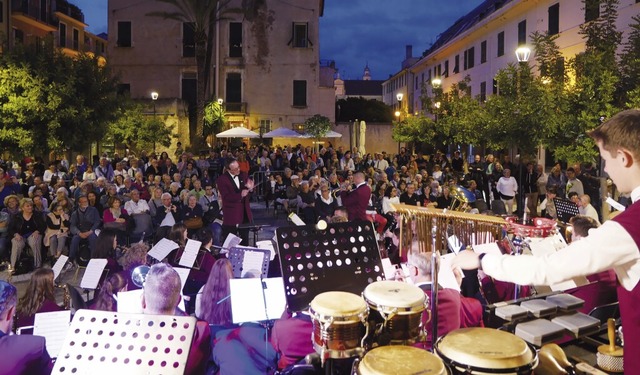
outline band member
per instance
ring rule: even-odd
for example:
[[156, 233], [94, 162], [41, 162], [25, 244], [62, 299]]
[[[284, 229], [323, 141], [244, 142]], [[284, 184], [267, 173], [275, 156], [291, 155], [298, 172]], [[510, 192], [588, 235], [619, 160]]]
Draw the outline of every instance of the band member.
[[353, 175], [353, 185], [347, 184], [340, 190], [336, 192], [336, 196], [340, 197], [343, 205], [346, 209], [348, 214], [348, 219], [351, 221], [355, 220], [368, 221], [368, 218], [366, 212], [371, 194], [371, 189], [366, 183], [364, 175], [362, 172], [358, 172]]
[[227, 165], [227, 171], [220, 176], [216, 181], [222, 201], [223, 223], [223, 239], [227, 239], [226, 238], [230, 232], [241, 237], [244, 245], [248, 245], [249, 232], [248, 228], [244, 229], [238, 229], [239, 225], [253, 222], [252, 213], [250, 208], [249, 195], [253, 190], [254, 186], [253, 180], [249, 179], [246, 173], [240, 171], [239, 163], [234, 159]]

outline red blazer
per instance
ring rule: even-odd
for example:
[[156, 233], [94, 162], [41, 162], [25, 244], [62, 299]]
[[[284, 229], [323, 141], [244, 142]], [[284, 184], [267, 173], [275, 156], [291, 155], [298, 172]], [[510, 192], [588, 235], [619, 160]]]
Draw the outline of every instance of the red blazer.
[[223, 225], [230, 225], [234, 226], [243, 223], [243, 217], [245, 213], [250, 223], [253, 221], [252, 215], [250, 207], [249, 196], [243, 198], [241, 195], [241, 190], [246, 189], [245, 184], [248, 178], [246, 173], [241, 172], [239, 176], [240, 182], [240, 190], [236, 186], [229, 173], [226, 172], [216, 179], [216, 183], [222, 199]]
[[345, 191], [340, 191], [339, 194], [341, 198], [342, 204], [345, 207], [347, 211], [349, 221], [357, 220], [368, 221], [366, 214], [366, 210], [368, 206], [371, 195], [371, 189], [366, 183], [349, 192]]
[[296, 363], [307, 355], [314, 352], [311, 336], [313, 329], [311, 319], [307, 316], [292, 317], [288, 315], [276, 321], [273, 327], [271, 335], [271, 343], [276, 350], [281, 355], [278, 364], [278, 369], [283, 369], [288, 366]]
[[479, 327], [484, 327], [483, 318], [483, 309], [481, 303], [477, 299], [468, 297], [461, 296], [461, 311], [460, 309], [461, 324], [460, 328]]

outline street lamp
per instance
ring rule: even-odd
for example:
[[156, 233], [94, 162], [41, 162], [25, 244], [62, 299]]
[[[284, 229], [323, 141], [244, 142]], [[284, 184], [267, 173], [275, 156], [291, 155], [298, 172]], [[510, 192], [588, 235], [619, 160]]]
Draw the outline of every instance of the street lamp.
[[441, 84], [442, 84], [442, 80], [440, 78], [436, 77], [437, 78], [432, 79], [431, 83], [433, 87], [433, 88], [437, 89], [440, 88]]
[[[153, 91], [152, 93], [151, 91], [151, 98], [153, 102], [153, 118], [154, 124], [155, 126], [156, 118], [156, 101], [157, 101], [159, 96], [158, 92]], [[153, 146], [153, 151], [155, 154], [156, 148], [156, 143], [154, 139]]]
[[[517, 60], [519, 64], [519, 68], [517, 74], [517, 78], [516, 97], [518, 101], [520, 94], [521, 78], [522, 70], [523, 66], [527, 64], [531, 54], [531, 48], [524, 46], [520, 46], [522, 47], [517, 48], [515, 52]], [[519, 178], [518, 182], [519, 186], [518, 188], [519, 192], [518, 207], [518, 211], [522, 212], [523, 218], [523, 222], [525, 218], [526, 209], [525, 205], [526, 199], [524, 199], [523, 178], [522, 179], [523, 169], [523, 161], [521, 155], [517, 155], [518, 161], [518, 174]], [[526, 225], [525, 221], [522, 225]], [[517, 290], [516, 292], [516, 299], [517, 297]]]
[[[398, 102], [398, 109], [395, 113], [398, 128], [400, 125], [400, 123], [402, 111], [402, 102], [404, 95], [400, 92], [396, 94], [396, 98]], [[400, 152], [400, 141], [398, 141], [398, 155]]]
[[524, 62], [524, 63], [528, 62], [531, 52], [530, 48], [525, 46], [524, 46], [517, 48], [515, 52], [517, 60], [517, 61], [521, 63]]

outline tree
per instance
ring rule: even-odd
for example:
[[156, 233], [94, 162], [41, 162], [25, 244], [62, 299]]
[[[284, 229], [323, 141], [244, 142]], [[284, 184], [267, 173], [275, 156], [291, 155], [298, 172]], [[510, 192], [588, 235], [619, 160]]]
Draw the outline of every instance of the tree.
[[224, 14], [235, 10], [227, 8], [231, 0], [155, 0], [159, 2], [164, 3], [172, 6], [176, 10], [171, 12], [161, 11], [152, 12], [146, 15], [187, 23], [193, 28], [195, 45], [195, 56], [197, 73], [196, 123], [195, 129], [190, 129], [191, 144], [194, 149], [200, 149], [204, 142], [204, 110], [210, 73], [209, 73], [216, 22], [220, 20]]
[[204, 128], [205, 134], [214, 135], [221, 131], [224, 127], [226, 123], [226, 115], [225, 110], [222, 104], [216, 100], [210, 102], [205, 106], [204, 119]]
[[341, 99], [336, 102], [336, 122], [354, 122], [356, 119], [368, 122], [390, 122], [393, 120], [389, 106], [382, 102], [374, 99], [369, 100], [362, 97], [350, 97], [345, 99]]
[[128, 102], [126, 112], [111, 124], [109, 129], [109, 133], [114, 142], [125, 144], [131, 149], [139, 151], [149, 149], [155, 150], [157, 143], [167, 148], [171, 143], [172, 133], [174, 126], [167, 126], [165, 116], [154, 116], [150, 115], [148, 110], [145, 110], [144, 106], [133, 102]]
[[428, 144], [432, 144], [436, 133], [436, 124], [433, 119], [420, 114], [419, 116], [412, 116], [408, 117], [402, 121], [398, 121], [393, 127], [392, 132], [392, 137], [394, 141], [399, 142], [410, 143], [414, 142], [421, 145]]
[[331, 123], [329, 118], [320, 114], [316, 114], [304, 121], [305, 128], [305, 132], [315, 138], [320, 138], [325, 136], [331, 129]]
[[620, 57], [620, 65], [622, 78], [619, 92], [621, 97], [621, 101], [625, 103], [628, 108], [640, 108], [639, 104], [640, 71], [640, 16], [635, 16], [632, 18], [634, 22], [630, 25], [631, 31], [624, 46], [623, 52]]

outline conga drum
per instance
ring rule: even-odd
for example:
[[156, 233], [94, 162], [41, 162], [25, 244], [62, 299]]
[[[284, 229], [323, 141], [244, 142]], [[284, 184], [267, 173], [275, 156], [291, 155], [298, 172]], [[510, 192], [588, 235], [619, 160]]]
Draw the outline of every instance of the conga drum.
[[366, 325], [368, 314], [367, 304], [361, 297], [353, 293], [333, 291], [319, 294], [310, 303], [310, 314], [313, 326], [312, 340], [315, 351], [324, 359], [331, 358], [338, 359], [359, 356], [364, 352], [363, 343], [366, 333]]
[[537, 365], [538, 359], [536, 350], [519, 337], [508, 332], [487, 328], [465, 328], [450, 332], [439, 339], [434, 347], [437, 354], [449, 368], [453, 374], [533, 374], [533, 370]]
[[423, 338], [422, 321], [422, 314], [428, 304], [428, 297], [420, 287], [396, 281], [378, 281], [368, 285], [363, 292], [363, 296], [370, 309], [370, 320], [375, 326], [374, 340], [377, 346], [390, 345], [409, 345], [419, 341]]
[[362, 360], [354, 364], [353, 375], [384, 375], [407, 374], [422, 374], [445, 375], [448, 373], [442, 360], [435, 355], [425, 350], [409, 346], [386, 346], [373, 349], [366, 353]]

